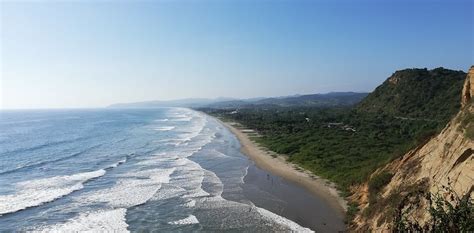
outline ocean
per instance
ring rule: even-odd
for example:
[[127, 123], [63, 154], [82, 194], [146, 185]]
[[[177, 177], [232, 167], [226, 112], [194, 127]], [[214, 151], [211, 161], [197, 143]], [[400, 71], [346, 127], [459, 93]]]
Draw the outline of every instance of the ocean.
[[[290, 211], [286, 199], [297, 198], [308, 193], [255, 167], [252, 162], [240, 152], [240, 145], [236, 137], [215, 119], [199, 112], [183, 108], [161, 108], [157, 109], [100, 109], [78, 110], [12, 110], [0, 112], [0, 231], [144, 231], [173, 232], [206, 231], [257, 232], [280, 231], [309, 231], [323, 225], [322, 219], [315, 219], [319, 225], [307, 226], [299, 225], [309, 221]], [[274, 195], [282, 190], [290, 190], [291, 198]], [[310, 200], [316, 203], [317, 208], [327, 208], [317, 200]], [[282, 215], [290, 216], [291, 220]]]

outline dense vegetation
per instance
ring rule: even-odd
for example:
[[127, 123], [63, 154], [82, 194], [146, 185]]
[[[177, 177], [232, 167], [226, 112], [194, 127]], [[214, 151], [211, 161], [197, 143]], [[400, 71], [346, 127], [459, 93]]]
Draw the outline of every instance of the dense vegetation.
[[[290, 160], [313, 172], [318, 175], [325, 177], [337, 183], [343, 191], [347, 191], [350, 186], [367, 180], [368, 176], [377, 168], [425, 141], [438, 132], [458, 110], [462, 85], [466, 73], [439, 68], [430, 71], [423, 69], [412, 69], [397, 72], [362, 101], [359, 105], [352, 107], [317, 108], [313, 107], [254, 107], [235, 109], [225, 109], [207, 108], [201, 110], [217, 116], [239, 122], [245, 126], [256, 130], [262, 136], [254, 139], [275, 152], [288, 155]], [[383, 184], [388, 176], [377, 182]]]
[[294, 108], [260, 109], [241, 109], [238, 113], [230, 114], [224, 110], [205, 110], [209, 113], [233, 120], [241, 123], [247, 127], [257, 130], [263, 136], [255, 139], [260, 143], [277, 153], [289, 155], [289, 160], [298, 164], [314, 173], [336, 182], [344, 191], [351, 185], [365, 181], [370, 173], [383, 164], [400, 155], [442, 128], [440, 123], [434, 121], [414, 120], [406, 120], [384, 115], [368, 113], [358, 113], [350, 109], [334, 109]]
[[378, 87], [356, 107], [358, 111], [389, 114], [389, 115], [410, 118], [420, 118], [436, 120], [443, 120], [448, 119], [453, 113], [458, 111], [460, 107], [460, 96], [463, 83], [465, 79], [466, 73], [459, 71], [454, 71], [442, 68], [432, 69], [434, 70], [420, 69], [408, 69], [395, 72], [391, 77]]

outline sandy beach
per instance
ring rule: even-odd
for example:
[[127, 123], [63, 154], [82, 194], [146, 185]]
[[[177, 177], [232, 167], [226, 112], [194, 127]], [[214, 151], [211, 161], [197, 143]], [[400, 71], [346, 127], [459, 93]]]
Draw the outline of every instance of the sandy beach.
[[304, 188], [314, 195], [325, 200], [327, 202], [335, 209], [344, 214], [347, 209], [347, 202], [340, 195], [334, 184], [325, 179], [316, 176], [292, 163], [286, 161], [285, 155], [279, 155], [264, 148], [251, 140], [249, 134], [252, 130], [237, 127], [239, 123], [219, 121], [237, 136], [241, 144], [241, 151], [252, 160], [253, 160], [258, 167], [291, 182], [292, 182]]

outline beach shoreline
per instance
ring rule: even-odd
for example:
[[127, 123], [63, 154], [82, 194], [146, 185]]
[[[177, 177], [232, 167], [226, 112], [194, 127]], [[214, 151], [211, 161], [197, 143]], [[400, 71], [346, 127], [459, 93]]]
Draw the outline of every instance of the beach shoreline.
[[321, 198], [328, 202], [331, 207], [340, 212], [343, 217], [347, 209], [347, 203], [345, 199], [339, 195], [339, 191], [336, 189], [335, 185], [327, 180], [317, 176], [306, 170], [297, 166], [297, 165], [286, 161], [286, 158], [282, 155], [275, 154], [252, 141], [247, 134], [249, 130], [247, 129], [239, 129], [235, 127], [236, 122], [226, 122], [216, 118], [216, 119], [233, 133], [239, 141], [241, 145], [241, 152], [253, 161], [256, 165], [258, 167], [297, 185], [302, 187], [318, 198]]

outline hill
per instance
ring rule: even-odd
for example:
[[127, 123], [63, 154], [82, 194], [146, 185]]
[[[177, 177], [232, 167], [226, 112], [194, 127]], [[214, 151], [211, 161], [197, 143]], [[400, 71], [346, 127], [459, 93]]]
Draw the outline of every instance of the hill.
[[272, 98], [264, 99], [256, 102], [252, 105], [274, 105], [282, 107], [299, 106], [307, 107], [312, 106], [318, 107], [331, 106], [350, 106], [358, 103], [369, 94], [367, 93], [343, 92], [332, 92], [325, 94], [321, 94], [303, 95], [294, 97], [282, 98], [278, 99]]
[[296, 106], [309, 107], [322, 107], [345, 106], [351, 106], [360, 102], [368, 93], [342, 92], [331, 92], [333, 93], [321, 94], [301, 95], [287, 96], [268, 98], [255, 98], [245, 99], [223, 98], [210, 99], [202, 98], [195, 98], [164, 101], [149, 101], [130, 103], [123, 103], [110, 105], [109, 108], [145, 108], [168, 107], [179, 107], [202, 108], [204, 107], [224, 109], [235, 108], [265, 107], [292, 107]]
[[[473, 163], [474, 139], [474, 109], [472, 105], [474, 93], [474, 67], [470, 70], [467, 80], [464, 72], [439, 68], [431, 70], [423, 69], [409, 69], [397, 71], [356, 106], [341, 108], [319, 108], [299, 106], [267, 108], [266, 105], [255, 105], [251, 108], [229, 109], [203, 109], [210, 114], [239, 123], [247, 128], [256, 130], [253, 140], [278, 154], [287, 155], [289, 161], [295, 163], [319, 176], [326, 178], [338, 184], [338, 188], [351, 197], [348, 212], [349, 221], [355, 216], [352, 227], [355, 232], [371, 232], [422, 231], [417, 228], [412, 228], [407, 221], [422, 225], [430, 222], [429, 202], [423, 199], [428, 196], [444, 198], [443, 202], [447, 207], [452, 203], [465, 203], [455, 209], [447, 209], [450, 213], [438, 208], [430, 210], [445, 221], [459, 221], [448, 225], [461, 227], [451, 232], [459, 232], [459, 229], [470, 231], [474, 230], [472, 200], [474, 167]], [[437, 223], [439, 228], [430, 230], [445, 231], [446, 222]], [[472, 199], [457, 199], [447, 187], [461, 196]], [[446, 202], [446, 197], [450, 197], [453, 201]]]
[[[260, 137], [254, 139], [272, 151], [289, 156], [289, 160], [311, 171], [317, 175], [325, 177], [338, 184], [340, 189], [348, 193], [352, 186], [365, 182], [374, 171], [392, 161], [438, 133], [456, 112], [461, 97], [462, 83], [456, 75], [464, 73], [439, 68], [432, 71], [421, 69], [398, 71], [391, 77], [414, 78], [407, 81], [400, 80], [396, 83], [391, 83], [390, 78], [363, 100], [359, 105], [350, 107], [319, 108], [300, 106], [268, 108], [264, 106], [255, 105], [251, 108], [225, 109], [202, 109], [210, 114], [237, 122], [257, 132]], [[410, 106], [411, 102], [416, 102], [415, 108], [411, 109], [399, 110], [406, 106]], [[411, 84], [409, 92], [404, 89], [405, 81]], [[395, 102], [388, 101], [391, 95], [393, 99], [400, 99]], [[376, 99], [377, 95], [386, 102]], [[436, 89], [438, 93], [431, 93]], [[397, 87], [392, 85], [401, 85]]]
[[367, 93], [345, 92], [330, 92], [332, 93], [321, 94], [299, 95], [293, 96], [269, 98], [265, 98], [254, 100], [236, 100], [216, 103], [208, 105], [207, 107], [212, 108], [219, 108], [223, 109], [236, 108], [269, 107], [327, 107], [346, 106], [350, 106], [354, 105], [358, 103], [369, 94]]
[[427, 119], [441, 121], [445, 123], [457, 112], [460, 106], [459, 100], [461, 95], [461, 90], [466, 73], [462, 71], [456, 71], [442, 68], [438, 68], [431, 70], [423, 69], [408, 69], [397, 71], [362, 101], [357, 106], [357, 111], [389, 115], [407, 119]]
[[472, 202], [474, 187], [474, 108], [473, 104], [474, 90], [474, 66], [472, 66], [465, 80], [462, 93], [461, 108], [454, 118], [450, 120], [441, 133], [419, 145], [402, 156], [376, 171], [371, 177], [370, 181], [354, 189], [353, 200], [358, 203], [361, 210], [355, 219], [352, 230], [366, 232], [370, 231], [383, 232], [470, 232], [474, 230], [474, 211]]

